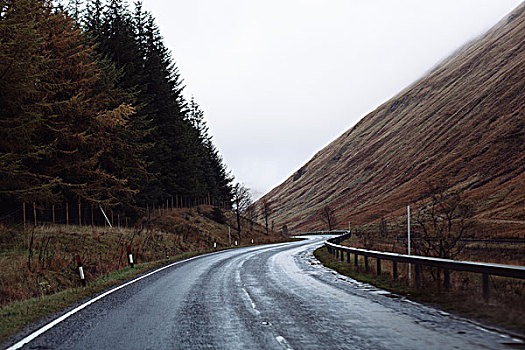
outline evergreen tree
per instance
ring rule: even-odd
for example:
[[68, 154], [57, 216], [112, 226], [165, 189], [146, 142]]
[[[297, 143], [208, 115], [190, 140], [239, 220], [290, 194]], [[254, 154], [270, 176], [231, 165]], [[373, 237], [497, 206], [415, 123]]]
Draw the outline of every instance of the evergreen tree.
[[134, 113], [132, 107], [124, 103], [116, 107], [110, 105], [112, 97], [108, 88], [101, 89], [100, 71], [93, 60], [92, 49], [85, 45], [79, 29], [73, 21], [62, 13], [52, 13], [50, 9], [45, 9], [48, 24], [44, 29], [42, 35], [47, 39], [43, 48], [45, 56], [50, 59], [42, 68], [45, 73], [42, 83], [41, 100], [44, 122], [38, 134], [38, 142], [44, 146], [53, 145], [40, 161], [32, 164], [36, 171], [61, 179], [60, 190], [67, 197], [78, 197], [90, 201], [102, 201], [114, 204], [124, 195], [127, 199], [133, 191], [126, 185], [126, 181], [117, 174], [107, 172], [100, 164], [100, 157], [109, 145], [115, 144], [115, 140], [107, 135], [109, 129], [112, 137], [126, 122], [126, 118]]
[[31, 201], [42, 198], [50, 198], [52, 193], [51, 189], [58, 180], [48, 176], [31, 171], [29, 165], [40, 158], [46, 149], [35, 144], [34, 139], [37, 131], [43, 123], [42, 109], [39, 103], [41, 83], [45, 75], [41, 67], [49, 60], [43, 53], [44, 40], [41, 33], [42, 29], [45, 25], [45, 19], [40, 8], [47, 4], [41, 1], [29, 0], [1, 0], [0, 5], [0, 160], [0, 198], [3, 205], [7, 206], [14, 201], [23, 200]]
[[210, 196], [222, 202], [229, 201], [232, 195], [232, 190], [231, 183], [233, 179], [228, 172], [218, 151], [212, 142], [212, 138], [209, 133], [209, 129], [204, 118], [204, 113], [200, 108], [193, 98], [190, 100], [190, 109], [188, 118], [198, 133], [199, 149], [200, 153], [201, 165], [203, 169], [204, 176], [202, 180], [206, 183], [207, 187], [206, 189]]
[[133, 192], [123, 179], [104, 170], [100, 163], [100, 156], [110, 144], [114, 144], [112, 136], [126, 124], [126, 118], [133, 114], [133, 109], [127, 104], [111, 107], [111, 91], [101, 79], [103, 75], [93, 61], [92, 48], [83, 44], [82, 36], [76, 24], [62, 12], [57, 12], [49, 0], [22, 0], [2, 3], [1, 39], [3, 48], [0, 63], [2, 70], [0, 101], [3, 111], [1, 119], [2, 135], [1, 153], [2, 171], [1, 196], [11, 202], [30, 199], [37, 201], [55, 201], [60, 198], [80, 198], [90, 201], [116, 203], [122, 197], [129, 198]]
[[96, 39], [102, 35], [103, 23], [103, 18], [104, 6], [101, 0], [90, 0], [86, 5], [86, 9], [83, 18], [82, 23], [87, 35], [93, 37], [96, 43]]
[[[193, 99], [189, 105], [183, 97], [182, 79], [151, 15], [143, 11], [141, 2], [137, 1], [132, 14], [123, 0], [91, 0], [87, 2], [85, 11], [81, 11], [82, 0], [70, 0], [65, 11], [61, 5], [54, 6], [51, 0], [0, 0], [0, 153], [0, 199], [3, 206], [8, 207], [22, 201], [55, 201], [66, 198], [119, 205], [127, 209], [171, 196], [202, 197], [209, 195], [221, 201], [232, 199], [231, 178], [209, 134], [202, 111]], [[80, 15], [83, 26], [78, 25]]]
[[[143, 206], [152, 198], [150, 189], [156, 180], [147, 170], [146, 155], [151, 147], [148, 143], [146, 138], [151, 132], [150, 122], [147, 115], [143, 109], [146, 104], [140, 86], [143, 82], [143, 61], [141, 52], [136, 40], [132, 17], [122, 1], [111, 1], [107, 7], [99, 0], [91, 0], [87, 5], [84, 26], [87, 34], [95, 44], [99, 62], [106, 67], [104, 71], [110, 71], [111, 83], [118, 86], [117, 101], [124, 101], [135, 106], [136, 112], [127, 121], [126, 127], [112, 137], [120, 142], [113, 143], [103, 156], [103, 165], [113, 173], [128, 179], [129, 186], [138, 192], [135, 199], [138, 204]], [[115, 97], [115, 91], [111, 94]]]

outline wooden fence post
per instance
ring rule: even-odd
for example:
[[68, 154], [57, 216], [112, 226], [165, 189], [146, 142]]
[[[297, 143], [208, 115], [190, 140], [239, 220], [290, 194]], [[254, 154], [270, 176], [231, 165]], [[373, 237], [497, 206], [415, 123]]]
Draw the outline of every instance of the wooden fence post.
[[81, 226], [81, 202], [79, 197], [78, 202], [78, 218], [79, 226]]
[[24, 201], [22, 206], [23, 210], [23, 218], [24, 230], [25, 232], [27, 228], [26, 223], [26, 204]]
[[33, 207], [34, 221], [34, 225], [36, 228], [37, 224], [37, 219], [36, 208], [36, 204], [37, 203], [33, 202]]
[[482, 274], [483, 293], [483, 298], [485, 302], [488, 302], [489, 300], [490, 295], [489, 286], [489, 275], [485, 273]]
[[397, 261], [393, 261], [393, 279], [396, 280], [398, 279], [398, 272], [397, 265]]
[[52, 208], [52, 222], [54, 226], [56, 221], [55, 212], [55, 206], [53, 203]]
[[419, 287], [421, 283], [421, 266], [420, 264], [416, 264], [415, 267], [415, 278], [416, 286]]

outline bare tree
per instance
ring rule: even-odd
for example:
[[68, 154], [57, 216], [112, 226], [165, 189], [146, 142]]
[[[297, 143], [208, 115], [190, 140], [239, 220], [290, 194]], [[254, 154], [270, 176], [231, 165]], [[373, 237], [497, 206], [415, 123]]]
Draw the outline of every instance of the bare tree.
[[244, 186], [244, 184], [237, 183], [233, 188], [233, 209], [235, 213], [237, 221], [237, 228], [239, 240], [241, 236], [241, 213], [249, 207], [252, 202], [250, 193], [248, 188]]
[[246, 217], [248, 220], [250, 224], [250, 230], [253, 231], [254, 222], [256, 217], [256, 209], [254, 203], [250, 203], [246, 209], [245, 212]]
[[472, 236], [472, 223], [473, 207], [471, 203], [464, 199], [463, 192], [459, 190], [448, 190], [447, 184], [443, 183], [438, 185], [427, 183], [429, 190], [431, 201], [418, 210], [416, 220], [416, 228], [418, 228], [420, 239], [414, 241], [415, 245], [414, 248], [424, 255], [451, 259], [456, 257], [462, 251], [465, 246], [464, 239]]
[[334, 209], [329, 205], [325, 205], [320, 211], [321, 220], [328, 225], [328, 230], [331, 232], [335, 225], [337, 225], [335, 214], [335, 209]]
[[271, 204], [267, 199], [263, 198], [261, 201], [262, 209], [263, 216], [265, 221], [266, 234], [269, 235], [269, 223], [268, 221], [272, 211]]

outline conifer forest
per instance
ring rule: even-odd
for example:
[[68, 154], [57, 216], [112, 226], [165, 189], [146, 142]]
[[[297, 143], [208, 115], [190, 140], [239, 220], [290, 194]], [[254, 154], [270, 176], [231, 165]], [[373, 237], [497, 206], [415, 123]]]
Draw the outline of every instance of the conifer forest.
[[152, 15], [143, 9], [141, 1], [130, 4], [122, 0], [55, 1], [45, 0], [0, 0], [0, 214], [4, 215], [21, 210], [22, 203], [37, 203], [44, 205], [68, 202], [115, 208], [125, 211], [128, 216], [138, 218], [148, 205], [206, 197], [208, 203], [230, 203], [232, 198], [232, 178], [213, 142], [201, 109], [195, 100], [183, 96], [183, 80]]

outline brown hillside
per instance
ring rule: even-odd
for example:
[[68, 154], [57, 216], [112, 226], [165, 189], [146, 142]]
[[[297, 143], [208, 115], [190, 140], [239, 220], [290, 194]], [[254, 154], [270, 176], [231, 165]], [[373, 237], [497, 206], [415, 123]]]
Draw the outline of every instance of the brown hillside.
[[445, 179], [456, 188], [465, 189], [466, 196], [476, 204], [476, 218], [487, 231], [508, 234], [525, 231], [525, 120], [524, 116], [525, 94], [525, 5], [524, 3], [481, 38], [467, 45], [426, 76], [366, 116], [356, 125], [319, 152], [299, 170], [261, 199], [271, 201], [276, 228], [285, 224], [295, 231], [325, 228], [319, 217], [319, 211], [326, 203], [335, 208], [340, 227], [345, 228], [349, 219], [355, 224], [366, 224], [384, 216], [401, 216], [407, 203], [416, 205], [425, 199], [425, 181]]

